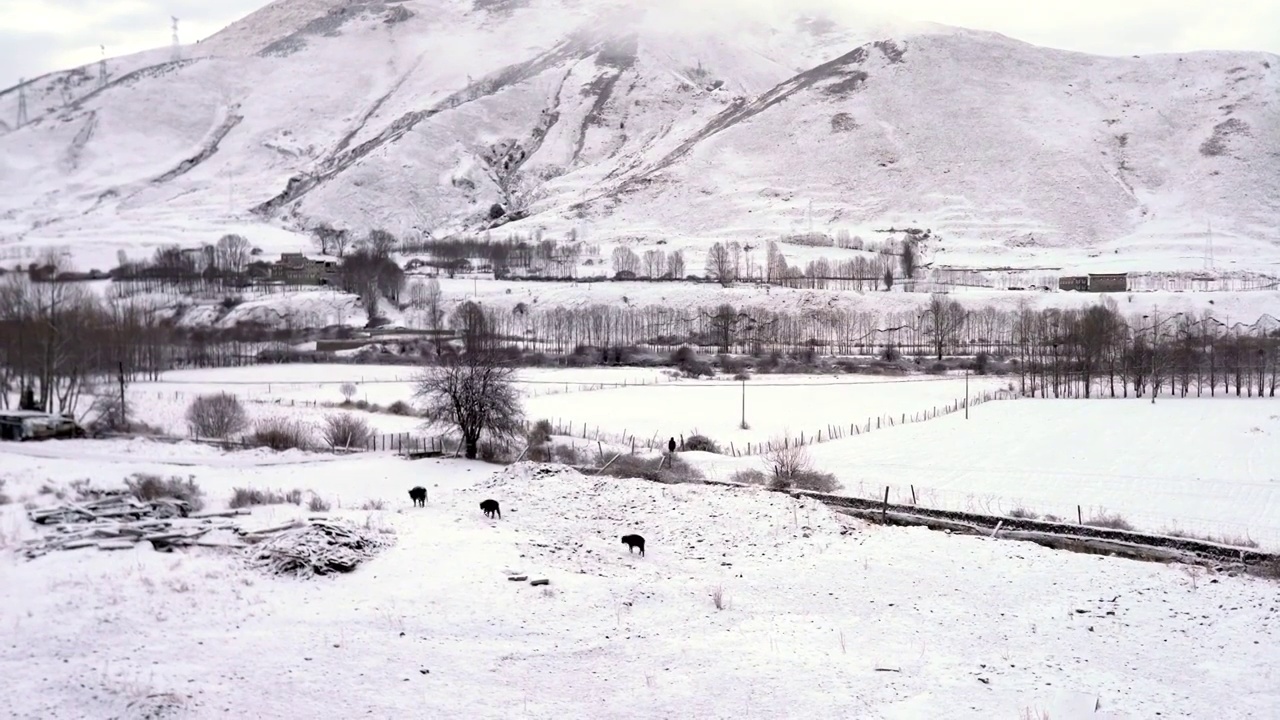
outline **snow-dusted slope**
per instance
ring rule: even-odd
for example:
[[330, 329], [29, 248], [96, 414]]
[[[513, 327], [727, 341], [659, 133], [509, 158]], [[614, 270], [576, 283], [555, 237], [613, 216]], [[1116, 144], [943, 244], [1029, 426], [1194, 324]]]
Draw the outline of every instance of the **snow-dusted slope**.
[[[1262, 268], [1280, 262], [1280, 56], [1226, 52], [1107, 59], [1035, 47], [994, 34], [936, 26], [844, 25], [814, 17], [713, 19], [669, 9], [636, 10], [619, 1], [529, 0], [280, 0], [193, 47], [176, 63], [162, 50], [113, 61], [110, 85], [96, 90], [96, 72], [56, 73], [28, 84], [28, 125], [0, 127], [0, 235], [11, 245], [65, 244], [77, 247], [123, 236], [181, 243], [213, 240], [227, 222], [305, 225], [324, 220], [361, 231], [373, 227], [437, 234], [509, 224], [510, 229], [578, 230], [594, 239], [763, 237], [810, 228], [864, 232], [895, 225], [931, 228], [940, 238], [936, 259], [997, 265], [1123, 254], [1134, 271], [1160, 256], [1162, 268], [1199, 268], [1209, 226], [1218, 262]], [[16, 118], [17, 91], [0, 92], [0, 118]]]

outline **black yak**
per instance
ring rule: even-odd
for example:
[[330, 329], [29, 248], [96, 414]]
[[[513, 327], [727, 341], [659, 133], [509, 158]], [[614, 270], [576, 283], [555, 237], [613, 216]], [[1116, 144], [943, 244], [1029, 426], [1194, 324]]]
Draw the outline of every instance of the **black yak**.
[[488, 499], [481, 502], [480, 507], [487, 518], [496, 516], [499, 519], [501, 519], [501, 514], [499, 504], [496, 500]]
[[634, 551], [634, 549], [638, 547], [642, 556], [645, 554], [645, 539], [641, 536], [636, 534], [622, 535], [621, 542], [629, 547], [629, 553]]
[[427, 492], [426, 488], [419, 486], [415, 486], [409, 490], [409, 495], [414, 506], [416, 507], [420, 506], [425, 507], [425, 503], [427, 498]]

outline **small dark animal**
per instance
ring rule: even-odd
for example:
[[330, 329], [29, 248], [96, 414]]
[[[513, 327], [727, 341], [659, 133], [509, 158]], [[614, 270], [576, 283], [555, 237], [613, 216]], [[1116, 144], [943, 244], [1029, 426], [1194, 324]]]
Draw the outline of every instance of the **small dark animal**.
[[623, 535], [620, 541], [624, 544], [628, 545], [629, 553], [634, 552], [634, 548], [638, 547], [642, 556], [645, 554], [645, 540], [642, 536], [635, 534]]
[[425, 502], [427, 498], [427, 492], [426, 488], [420, 486], [416, 486], [409, 490], [409, 495], [415, 507], [421, 506], [425, 508]]
[[499, 504], [496, 500], [488, 499], [481, 502], [480, 507], [487, 518], [496, 516], [499, 519], [501, 519], [501, 514]]
[[674, 453], [676, 449], [677, 445], [673, 436], [669, 441], [668, 448], [670, 453]]

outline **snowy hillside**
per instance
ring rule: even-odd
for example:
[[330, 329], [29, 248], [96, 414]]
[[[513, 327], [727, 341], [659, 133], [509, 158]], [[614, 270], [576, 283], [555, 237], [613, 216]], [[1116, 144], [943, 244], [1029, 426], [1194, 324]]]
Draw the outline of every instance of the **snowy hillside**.
[[617, 1], [524, 0], [280, 0], [183, 52], [178, 62], [164, 49], [110, 61], [105, 88], [92, 67], [31, 80], [25, 88], [29, 123], [17, 128], [18, 89], [0, 94], [0, 258], [18, 260], [26, 247], [110, 248], [211, 241], [228, 227], [291, 250], [302, 238], [280, 231], [327, 221], [359, 231], [382, 226], [400, 234], [483, 230], [577, 232], [597, 242], [676, 239], [695, 244], [718, 237], [761, 238], [811, 229], [869, 234], [892, 226], [930, 228], [939, 239], [928, 251], [936, 262], [975, 265], [1087, 264], [1100, 256], [1127, 269], [1199, 269], [1211, 227], [1217, 263], [1265, 271], [1280, 263], [1280, 57], [1263, 53], [1218, 52], [1146, 57], [1104, 58], [1036, 47], [991, 33], [934, 26], [846, 23], [806, 16], [711, 18], [663, 4], [641, 11]]

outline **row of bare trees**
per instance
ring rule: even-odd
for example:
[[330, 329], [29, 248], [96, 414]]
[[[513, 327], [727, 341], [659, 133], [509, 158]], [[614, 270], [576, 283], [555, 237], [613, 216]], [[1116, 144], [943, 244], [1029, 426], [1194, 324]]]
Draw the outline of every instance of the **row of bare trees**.
[[0, 407], [8, 407], [18, 396], [28, 396], [27, 405], [52, 412], [75, 412], [82, 394], [104, 383], [123, 385], [138, 376], [153, 376], [168, 365], [172, 331], [153, 309], [141, 303], [123, 301], [107, 302], [79, 284], [33, 282], [25, 275], [11, 274], [0, 279]]
[[1280, 332], [1262, 327], [1227, 326], [1209, 315], [1122, 314], [1112, 300], [1082, 309], [1004, 310], [988, 307], [974, 309], [939, 293], [920, 310], [887, 313], [833, 309], [796, 314], [755, 307], [688, 308], [607, 306], [532, 308], [522, 303], [509, 310], [464, 303], [465, 312], [437, 316], [437, 328], [495, 336], [520, 349], [569, 354], [579, 347], [604, 348], [632, 347], [666, 352], [687, 344], [720, 353], [757, 354], [806, 350], [819, 355], [896, 357], [900, 352], [938, 361], [950, 356], [983, 357], [984, 368], [993, 357], [1017, 375], [1022, 392], [1058, 397], [1139, 396], [1155, 393], [1256, 396], [1272, 396], [1280, 369]]

